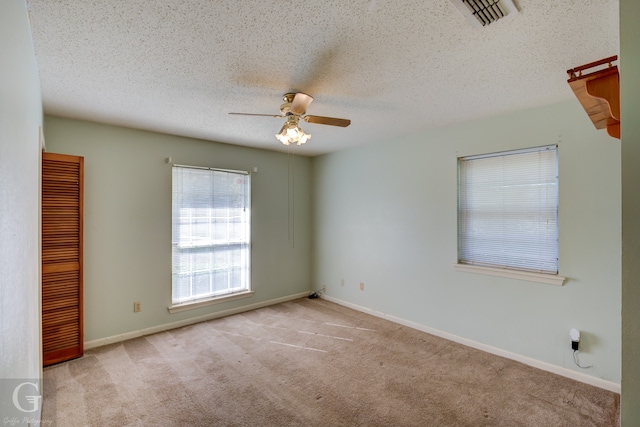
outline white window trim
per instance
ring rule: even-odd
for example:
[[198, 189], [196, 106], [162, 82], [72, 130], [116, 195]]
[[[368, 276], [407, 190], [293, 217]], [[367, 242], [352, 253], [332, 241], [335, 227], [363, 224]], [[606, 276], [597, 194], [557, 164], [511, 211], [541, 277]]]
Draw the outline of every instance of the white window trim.
[[[481, 274], [486, 274], [504, 277], [509, 277], [545, 283], [560, 285], [564, 282], [564, 278], [558, 275], [558, 258], [555, 259], [556, 262], [554, 270], [542, 272], [542, 270], [521, 268], [519, 265], [505, 266], [497, 265], [494, 263], [471, 262], [460, 261], [461, 254], [460, 239], [460, 228], [458, 228], [457, 238], [458, 240], [458, 262], [455, 266], [460, 266], [459, 271], [475, 271]], [[555, 163], [556, 169], [555, 173], [556, 185], [558, 185], [558, 144], [492, 153], [460, 157], [458, 157], [458, 172], [460, 175], [461, 160], [473, 160], [494, 157], [503, 157], [509, 155], [540, 152], [553, 148], [556, 154], [556, 159]], [[559, 208], [558, 191], [556, 186], [556, 202], [555, 200], [556, 213], [556, 258], [559, 250], [558, 231], [559, 215], [558, 210]], [[458, 206], [458, 227], [460, 227], [460, 200]], [[458, 180], [458, 198], [460, 199], [460, 177]], [[549, 280], [549, 277], [559, 277], [563, 280]]]
[[[248, 269], [249, 281], [246, 289], [236, 292], [212, 296], [207, 296], [203, 298], [176, 303], [168, 306], [169, 314], [208, 306], [243, 298], [251, 297], [255, 294], [251, 289], [251, 275], [250, 271], [251, 265], [249, 260], [247, 260], [249, 266]], [[250, 176], [250, 172], [247, 171], [195, 166], [175, 164], [171, 163], [172, 168], [176, 168], [198, 169], [231, 173]], [[251, 238], [249, 238], [249, 252], [248, 256], [250, 259], [251, 253]], [[251, 202], [250, 180], [249, 182], [249, 206]], [[249, 225], [249, 236], [251, 232], [251, 225]], [[172, 280], [172, 295], [173, 293], [173, 278]], [[173, 178], [172, 185], [173, 187]], [[173, 198], [172, 203], [173, 206]]]
[[204, 307], [240, 299], [251, 297], [254, 295], [254, 291], [249, 290], [233, 294], [229, 294], [221, 296], [186, 302], [172, 305], [167, 308], [170, 314]]
[[554, 285], [562, 286], [567, 277], [557, 275], [546, 274], [522, 271], [504, 268], [500, 268], [480, 266], [456, 263], [453, 266], [456, 271], [481, 274], [515, 279]]

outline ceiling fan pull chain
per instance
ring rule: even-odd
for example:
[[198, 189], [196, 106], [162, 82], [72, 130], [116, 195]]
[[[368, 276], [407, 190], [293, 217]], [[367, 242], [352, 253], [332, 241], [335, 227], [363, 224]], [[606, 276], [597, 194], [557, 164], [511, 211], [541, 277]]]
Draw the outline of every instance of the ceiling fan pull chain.
[[292, 247], [295, 248], [295, 166], [294, 161], [295, 153], [291, 145], [288, 148], [288, 156], [287, 160], [288, 168], [288, 208], [287, 206], [288, 214], [288, 240], [292, 242]]

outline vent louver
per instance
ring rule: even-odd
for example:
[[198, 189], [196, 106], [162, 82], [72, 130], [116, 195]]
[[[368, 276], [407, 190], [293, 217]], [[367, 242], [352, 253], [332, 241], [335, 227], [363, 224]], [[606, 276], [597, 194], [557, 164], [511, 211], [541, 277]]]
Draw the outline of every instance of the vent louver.
[[512, 0], [450, 0], [463, 14], [473, 25], [480, 27], [484, 27], [504, 17], [513, 12], [517, 12], [517, 9]]

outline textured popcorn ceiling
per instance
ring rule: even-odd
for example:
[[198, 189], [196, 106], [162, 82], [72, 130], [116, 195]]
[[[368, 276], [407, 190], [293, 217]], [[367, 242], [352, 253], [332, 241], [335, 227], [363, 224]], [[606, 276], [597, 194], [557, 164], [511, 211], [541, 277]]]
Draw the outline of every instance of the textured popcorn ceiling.
[[515, 0], [520, 11], [484, 28], [473, 27], [449, 0], [408, 0], [404, 1], [362, 0], [318, 1], [250, 0], [27, 0], [36, 56], [39, 64], [45, 113], [272, 150], [287, 150], [273, 137], [285, 120], [265, 117], [229, 116], [228, 112], [278, 114], [284, 92], [301, 90], [315, 97], [306, 113], [352, 119], [350, 128], [301, 124], [313, 137], [306, 145], [296, 148], [296, 154], [315, 155], [388, 139], [395, 133], [405, 135], [441, 126], [575, 98], [566, 81], [566, 69], [619, 53], [618, 0]]

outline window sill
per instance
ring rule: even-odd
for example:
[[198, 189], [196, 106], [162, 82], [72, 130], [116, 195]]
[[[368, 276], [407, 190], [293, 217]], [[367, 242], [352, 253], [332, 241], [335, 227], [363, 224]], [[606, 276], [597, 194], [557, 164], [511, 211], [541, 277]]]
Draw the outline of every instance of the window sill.
[[541, 283], [562, 286], [566, 278], [561, 276], [513, 270], [498, 268], [460, 264], [454, 264], [454, 269], [458, 271], [496, 276]]
[[240, 299], [251, 297], [254, 295], [254, 291], [246, 291], [238, 293], [216, 297], [178, 304], [172, 305], [168, 307], [168, 310], [171, 314], [193, 309], [195, 309]]

